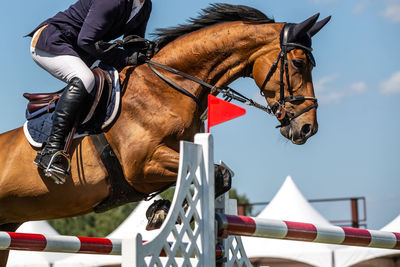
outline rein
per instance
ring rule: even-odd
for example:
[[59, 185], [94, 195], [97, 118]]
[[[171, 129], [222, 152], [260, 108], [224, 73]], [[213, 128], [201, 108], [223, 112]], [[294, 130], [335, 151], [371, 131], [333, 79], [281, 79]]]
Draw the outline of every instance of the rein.
[[145, 63], [147, 63], [152, 71], [158, 76], [175, 89], [187, 96], [192, 98], [196, 103], [199, 108], [201, 107], [200, 103], [197, 97], [192, 94], [185, 89], [181, 86], [177, 84], [167, 77], [156, 70], [154, 66], [161, 68], [170, 72], [181, 76], [187, 79], [197, 83], [203, 86], [219, 93], [223, 96], [226, 101], [230, 102], [231, 100], [235, 100], [247, 105], [255, 107], [268, 113], [269, 114], [273, 114], [273, 113], [270, 107], [267, 107], [260, 104], [251, 99], [250, 99], [229, 87], [219, 87], [213, 86], [197, 78], [185, 73], [168, 66], [149, 60]]

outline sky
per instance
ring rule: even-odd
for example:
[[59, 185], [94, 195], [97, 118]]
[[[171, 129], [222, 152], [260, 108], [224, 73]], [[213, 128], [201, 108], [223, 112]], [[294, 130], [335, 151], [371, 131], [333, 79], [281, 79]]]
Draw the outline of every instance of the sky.
[[[318, 111], [319, 132], [304, 145], [298, 146], [286, 140], [275, 127], [277, 120], [256, 109], [249, 107], [245, 116], [214, 127], [210, 130], [214, 137], [216, 161], [221, 159], [236, 172], [232, 185], [242, 194], [246, 194], [251, 203], [271, 200], [289, 174], [307, 199], [366, 196], [368, 229], [379, 229], [400, 214], [400, 156], [400, 120], [397, 115], [400, 97], [400, 0], [288, 0], [270, 1], [260, 0], [248, 1], [240, 0], [230, 1], [226, 3], [247, 5], [257, 8], [278, 22], [300, 22], [320, 11], [322, 18], [332, 15], [331, 21], [313, 39], [314, 56], [317, 64], [313, 71], [313, 77], [315, 92], [320, 104]], [[38, 0], [34, 1], [7, 1], [0, 10], [1, 53], [0, 74], [1, 86], [0, 111], [2, 115], [0, 127], [0, 133], [19, 127], [24, 123], [26, 102], [22, 96], [23, 92], [47, 92], [59, 90], [64, 84], [52, 77], [34, 63], [29, 53], [30, 38], [22, 38], [40, 22], [72, 4], [72, 0]], [[153, 0], [153, 11], [147, 28], [147, 38], [156, 28], [174, 26], [184, 23], [190, 17], [195, 17], [201, 9], [215, 2], [202, 0]], [[350, 219], [349, 204], [317, 205], [318, 211], [328, 219]], [[230, 87], [260, 102], [264, 103], [253, 80], [248, 78], [235, 81]]]

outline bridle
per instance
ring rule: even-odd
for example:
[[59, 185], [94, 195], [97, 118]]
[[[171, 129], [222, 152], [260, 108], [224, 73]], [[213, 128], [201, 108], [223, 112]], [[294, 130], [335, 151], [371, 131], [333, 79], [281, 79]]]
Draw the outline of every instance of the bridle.
[[[273, 105], [265, 106], [258, 103], [248, 98], [229, 87], [219, 87], [213, 86], [197, 78], [168, 66], [149, 60], [146, 61], [151, 70], [164, 81], [176, 90], [189, 97], [192, 98], [199, 108], [201, 108], [200, 102], [197, 97], [158, 71], [155, 67], [157, 67], [178, 75], [197, 83], [211, 90], [212, 91], [222, 95], [225, 100], [230, 101], [233, 99], [247, 105], [255, 107], [264, 111], [271, 115], [275, 115], [281, 124], [275, 127], [278, 128], [289, 125], [291, 121], [303, 114], [313, 109], [318, 107], [317, 99], [313, 97], [303, 96], [297, 96], [293, 95], [293, 90], [290, 84], [290, 79], [288, 69], [287, 53], [294, 48], [298, 48], [304, 50], [311, 63], [315, 66], [315, 62], [311, 52], [313, 48], [296, 43], [288, 43], [288, 38], [290, 27], [294, 24], [285, 24], [281, 33], [281, 50], [277, 58], [271, 67], [260, 89], [260, 92], [263, 96], [263, 90], [275, 72], [280, 61], [281, 62], [280, 77], [280, 98]], [[314, 101], [314, 104], [293, 115], [286, 111], [285, 103], [309, 100]], [[284, 97], [285, 92], [284, 73], [286, 76], [287, 89], [289, 93], [289, 97]]]
[[[289, 31], [293, 24], [285, 24], [282, 30], [281, 35], [281, 50], [277, 58], [274, 62], [269, 71], [260, 89], [260, 93], [264, 96], [263, 91], [268, 82], [276, 70], [279, 62], [281, 62], [280, 69], [280, 95], [279, 100], [274, 103], [271, 107], [272, 112], [277, 118], [280, 121], [281, 125], [277, 126], [277, 128], [289, 125], [292, 120], [309, 111], [313, 109], [318, 107], [318, 103], [317, 98], [313, 97], [303, 96], [294, 96], [292, 86], [291, 88], [288, 66], [287, 53], [294, 48], [298, 48], [304, 50], [307, 56], [311, 63], [315, 66], [315, 61], [311, 53], [313, 48], [296, 43], [289, 43], [288, 41]], [[305, 100], [310, 100], [314, 102], [314, 104], [293, 115], [289, 114], [286, 110], [285, 104]], [[287, 89], [289, 93], [289, 97], [284, 97], [285, 92], [284, 75], [285, 74]]]

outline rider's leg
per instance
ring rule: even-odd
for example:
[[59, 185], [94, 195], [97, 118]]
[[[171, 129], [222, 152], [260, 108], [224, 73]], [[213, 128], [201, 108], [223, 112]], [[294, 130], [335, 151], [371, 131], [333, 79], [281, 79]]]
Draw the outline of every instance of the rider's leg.
[[[66, 55], [53, 55], [35, 48], [31, 45], [31, 53], [34, 60], [38, 65], [50, 73], [55, 77], [69, 84], [57, 103], [53, 119], [53, 124], [50, 135], [43, 149], [39, 152], [34, 162], [43, 169], [47, 169], [53, 155], [64, 148], [65, 139], [72, 127], [79, 114], [80, 109], [88, 94], [94, 87], [95, 82], [94, 75], [84, 62], [78, 57]], [[66, 174], [66, 168], [60, 159], [56, 159], [50, 167], [51, 171]]]
[[[38, 154], [34, 161], [37, 165], [43, 169], [48, 168], [53, 155], [64, 149], [65, 138], [71, 130], [74, 123], [78, 118], [81, 107], [88, 94], [82, 82], [79, 78], [73, 78], [61, 96], [56, 106], [53, 119], [53, 123], [49, 137], [46, 142], [44, 148]], [[50, 167], [50, 170], [63, 174], [67, 174], [66, 166], [61, 157], [55, 159]]]
[[94, 75], [90, 69], [79, 57], [67, 55], [54, 55], [38, 49], [31, 47], [31, 54], [34, 61], [42, 68], [48, 72], [56, 78], [68, 84], [69, 84], [72, 79], [76, 77], [80, 79], [83, 83], [86, 90], [90, 93], [93, 89], [95, 85], [95, 79]]

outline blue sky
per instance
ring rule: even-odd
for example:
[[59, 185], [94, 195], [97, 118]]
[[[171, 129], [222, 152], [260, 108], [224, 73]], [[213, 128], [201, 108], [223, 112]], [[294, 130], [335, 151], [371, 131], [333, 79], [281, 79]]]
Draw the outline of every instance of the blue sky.
[[[400, 55], [398, 49], [400, 41], [400, 2], [396, 0], [355, 0], [351, 1], [339, 0], [287, 0], [273, 1], [257, 0], [253, 1], [235, 0], [227, 3], [249, 5], [259, 9], [279, 22], [299, 22], [318, 12], [324, 17], [332, 14], [332, 19], [326, 27], [313, 38], [313, 45], [317, 66], [313, 72], [315, 92], [320, 102], [318, 112], [319, 132], [303, 146], [296, 146], [285, 140], [275, 128], [276, 120], [255, 109], [248, 108], [245, 116], [212, 128], [216, 146], [215, 160], [222, 159], [235, 170], [234, 186], [241, 193], [245, 193], [252, 202], [269, 201], [277, 191], [287, 175], [291, 176], [305, 196], [310, 199], [320, 198], [366, 196], [368, 227], [375, 229], [381, 228], [400, 213], [400, 164], [399, 160], [400, 148], [399, 134], [400, 122], [397, 113], [400, 97]], [[0, 110], [2, 114], [0, 133], [18, 127], [24, 123], [24, 111], [26, 103], [22, 96], [23, 92], [46, 92], [58, 90], [64, 85], [35, 65], [29, 54], [29, 38], [22, 37], [44, 19], [69, 6], [73, 1], [62, 0], [56, 1], [38, 0], [34, 1], [8, 1], [0, 11], [0, 27], [2, 35], [0, 46], [1, 56], [0, 73], [1, 87]], [[153, 32], [155, 28], [173, 26], [185, 22], [187, 18], [196, 16], [200, 9], [208, 6], [211, 1], [163, 0], [153, 0], [153, 13], [148, 26], [148, 33]], [[329, 219], [349, 218], [349, 206], [339, 205], [335, 207], [317, 207], [322, 214]], [[241, 79], [232, 84], [233, 88], [260, 101], [257, 88], [251, 79]]]

